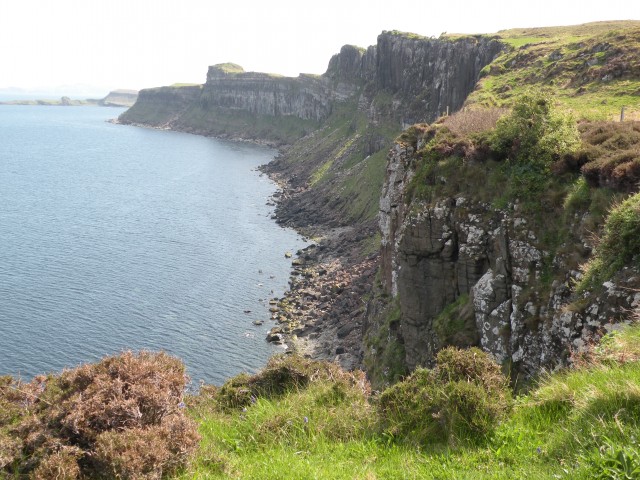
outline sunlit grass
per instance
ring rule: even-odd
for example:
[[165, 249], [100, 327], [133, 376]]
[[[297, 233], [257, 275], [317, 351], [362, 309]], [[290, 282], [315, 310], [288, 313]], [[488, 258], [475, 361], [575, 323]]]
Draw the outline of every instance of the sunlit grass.
[[378, 427], [374, 397], [363, 402], [350, 394], [345, 397], [336, 394], [330, 381], [322, 381], [273, 399], [258, 399], [245, 409], [223, 412], [210, 401], [191, 408], [192, 415], [199, 420], [203, 439], [198, 457], [190, 470], [178, 478], [185, 479], [241, 478], [246, 479], [415, 479], [420, 479], [613, 478], [599, 475], [612, 465], [621, 473], [625, 467], [614, 465], [618, 456], [628, 459], [628, 468], [640, 466], [640, 457], [635, 458], [636, 444], [640, 429], [640, 328], [635, 326], [613, 334], [579, 360], [580, 368], [542, 376], [531, 391], [517, 399], [513, 411], [486, 441], [472, 438], [456, 444], [415, 444], [381, 431]]

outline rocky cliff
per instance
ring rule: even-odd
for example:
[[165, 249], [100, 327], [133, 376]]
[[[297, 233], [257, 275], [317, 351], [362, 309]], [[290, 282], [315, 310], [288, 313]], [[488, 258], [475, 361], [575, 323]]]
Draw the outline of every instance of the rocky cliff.
[[[404, 128], [416, 122], [431, 122], [466, 105], [511, 107], [527, 85], [543, 84], [578, 112], [605, 119], [636, 100], [640, 83], [636, 71], [638, 24], [590, 24], [568, 29], [540, 29], [501, 32], [497, 35], [429, 38], [394, 31], [382, 33], [368, 49], [346, 45], [330, 60], [326, 73], [292, 78], [245, 71], [234, 63], [210, 67], [205, 85], [144, 90], [135, 106], [121, 116], [122, 123], [138, 123], [202, 134], [265, 141], [287, 147], [264, 169], [284, 185], [277, 209], [278, 221], [325, 238], [319, 246], [301, 256], [290, 294], [276, 316], [282, 332], [310, 340], [312, 356], [336, 360], [349, 367], [365, 364], [374, 382], [388, 383], [418, 365], [431, 363], [435, 352], [445, 345], [480, 345], [509, 367], [515, 376], [529, 377], [541, 368], [567, 364], [573, 352], [625, 318], [625, 310], [640, 304], [637, 261], [586, 292], [575, 289], [595, 245], [592, 234], [602, 229], [605, 213], [615, 195], [577, 186], [573, 196], [594, 196], [578, 210], [564, 209], [570, 187], [587, 161], [600, 161], [611, 153], [596, 126], [591, 148], [575, 159], [564, 185], [511, 187], [545, 192], [546, 197], [533, 208], [515, 198], [500, 198], [511, 163], [494, 164], [475, 161], [473, 142], [443, 143], [435, 161], [426, 164], [423, 148], [430, 138], [422, 134], [392, 143]], [[604, 175], [610, 185], [637, 185], [634, 151], [618, 151], [584, 174], [583, 180]], [[624, 73], [617, 77], [590, 75], [591, 81], [575, 89], [574, 72], [617, 69]], [[611, 133], [611, 143], [629, 146], [634, 133]], [[376, 222], [381, 239], [380, 269], [376, 272]], [[516, 176], [526, 184], [532, 172], [521, 166]], [[415, 195], [415, 190], [430, 190], [431, 196]], [[456, 168], [454, 159], [465, 158]]]
[[174, 122], [180, 118], [200, 98], [202, 87], [198, 86], [182, 86], [180, 87], [160, 87], [141, 90], [134, 105], [121, 115], [118, 120], [124, 124], [135, 124], [160, 128], [171, 128]]
[[134, 105], [137, 99], [138, 94], [137, 90], [122, 89], [118, 89], [110, 92], [107, 96], [100, 100], [99, 104], [103, 106], [130, 107]]
[[321, 121], [327, 118], [331, 112], [331, 106], [335, 93], [321, 76], [303, 75], [293, 78], [264, 73], [246, 72], [238, 66], [232, 69], [220, 64], [209, 68], [201, 99], [202, 103], [206, 107], [245, 111], [255, 115], [264, 115], [273, 117], [292, 116], [305, 120]]
[[[555, 199], [541, 201], [536, 209], [528, 208], [517, 199], [504, 205], [488, 200], [481, 184], [492, 182], [485, 172], [500, 166], [488, 163], [466, 166], [462, 164], [449, 175], [469, 176], [470, 169], [477, 177], [466, 181], [464, 189], [439, 189], [439, 193], [424, 199], [411, 193], [416, 185], [416, 171], [426, 160], [417, 152], [430, 138], [422, 138], [412, 145], [400, 140], [389, 153], [386, 178], [380, 203], [381, 258], [380, 273], [382, 288], [399, 310], [393, 319], [393, 340], [402, 346], [397, 361], [406, 369], [433, 364], [435, 353], [445, 345], [480, 346], [509, 368], [513, 378], [527, 379], [544, 368], [551, 369], [570, 363], [572, 353], [580, 351], [629, 317], [629, 312], [640, 305], [640, 267], [636, 258], [590, 291], [582, 291], [576, 287], [583, 275], [580, 266], [586, 263], [594, 247], [594, 229], [602, 228], [588, 207], [567, 212], [558, 186]], [[369, 315], [369, 335], [374, 337], [385, 327], [384, 334], [389, 335], [389, 326]], [[430, 181], [443, 184], [457, 180], [436, 174]]]
[[366, 112], [372, 122], [380, 122], [382, 117], [393, 120], [398, 130], [405, 123], [434, 120], [442, 111], [458, 109], [473, 88], [481, 70], [504, 46], [498, 40], [485, 37], [465, 37], [454, 41], [430, 39], [396, 32], [383, 32], [378, 38], [377, 45], [365, 49], [346, 45], [330, 61], [327, 71], [322, 75], [303, 74], [294, 78], [264, 73], [246, 72], [236, 64], [221, 64], [210, 67], [205, 85], [189, 87], [178, 86], [143, 90], [137, 103], [119, 119], [123, 123], [144, 124], [218, 136], [228, 136], [270, 141], [277, 144], [290, 143], [326, 124], [338, 105], [353, 101], [352, 116], [359, 111]]

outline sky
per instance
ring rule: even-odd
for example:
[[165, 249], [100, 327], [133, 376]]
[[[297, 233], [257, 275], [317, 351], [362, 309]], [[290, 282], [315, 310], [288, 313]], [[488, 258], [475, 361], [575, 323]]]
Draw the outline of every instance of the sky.
[[640, 20], [640, 0], [544, 0], [526, 1], [504, 0], [324, 0], [320, 1], [288, 0], [178, 0], [0, 0], [0, 89], [10, 87], [44, 91], [61, 86], [83, 91], [108, 91], [117, 88], [139, 89], [176, 83], [204, 83], [208, 65], [226, 62], [238, 63], [248, 71], [261, 71], [295, 76], [301, 73], [323, 73], [331, 57], [346, 43], [365, 47], [376, 43], [377, 35], [384, 30], [398, 30], [436, 37], [443, 33], [491, 33], [510, 28], [576, 24], [605, 20]]

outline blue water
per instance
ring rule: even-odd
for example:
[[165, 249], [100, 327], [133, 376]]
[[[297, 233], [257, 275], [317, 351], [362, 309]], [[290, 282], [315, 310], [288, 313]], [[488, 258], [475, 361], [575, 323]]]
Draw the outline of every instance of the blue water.
[[128, 349], [163, 350], [182, 358], [193, 380], [219, 384], [235, 373], [258, 370], [277, 349], [263, 341], [271, 322], [255, 328], [253, 319], [269, 319], [267, 299], [282, 294], [288, 283], [290, 263], [283, 254], [305, 246], [303, 241], [295, 232], [276, 226], [266, 203], [276, 186], [254, 169], [273, 158], [274, 150], [185, 134], [109, 124], [105, 121], [122, 113], [121, 109], [88, 107], [0, 106], [0, 373], [26, 378], [95, 360]]

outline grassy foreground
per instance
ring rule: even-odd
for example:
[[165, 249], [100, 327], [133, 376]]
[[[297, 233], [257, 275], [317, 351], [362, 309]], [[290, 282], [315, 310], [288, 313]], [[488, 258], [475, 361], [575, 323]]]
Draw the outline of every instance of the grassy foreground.
[[[289, 392], [260, 395], [249, 394], [267, 377], [275, 379], [273, 365], [257, 376], [229, 383], [220, 389], [206, 390], [192, 401], [188, 411], [198, 423], [202, 439], [196, 459], [187, 472], [177, 477], [183, 479], [234, 478], [325, 478], [330, 479], [443, 478], [640, 478], [640, 363], [640, 327], [634, 326], [607, 336], [601, 344], [576, 360], [576, 368], [543, 377], [530, 392], [514, 399], [512, 408], [506, 406], [500, 420], [485, 430], [476, 430], [468, 423], [435, 440], [423, 437], [419, 418], [412, 424], [401, 425], [400, 417], [387, 409], [389, 392], [370, 396], [359, 379], [328, 369], [321, 373], [321, 367], [305, 385], [292, 383]], [[433, 389], [415, 388], [403, 388], [407, 402], [430, 403]], [[431, 424], [442, 421], [435, 410], [423, 420]], [[244, 390], [249, 398], [235, 403], [238, 392]], [[458, 434], [466, 430], [469, 435], [465, 437]]]
[[543, 376], [529, 392], [514, 398], [498, 365], [479, 349], [458, 350], [449, 346], [438, 354], [434, 369], [420, 369], [383, 392], [372, 392], [362, 372], [344, 372], [336, 365], [288, 355], [273, 357], [260, 374], [235, 376], [221, 387], [203, 386], [199, 394], [183, 399], [184, 371], [180, 361], [163, 354], [127, 353], [56, 375], [39, 376], [27, 385], [3, 376], [0, 385], [0, 479], [202, 479], [225, 478], [260, 479], [415, 479], [494, 479], [581, 478], [640, 479], [640, 326], [636, 324], [607, 335], [599, 345], [573, 358], [574, 368]]

